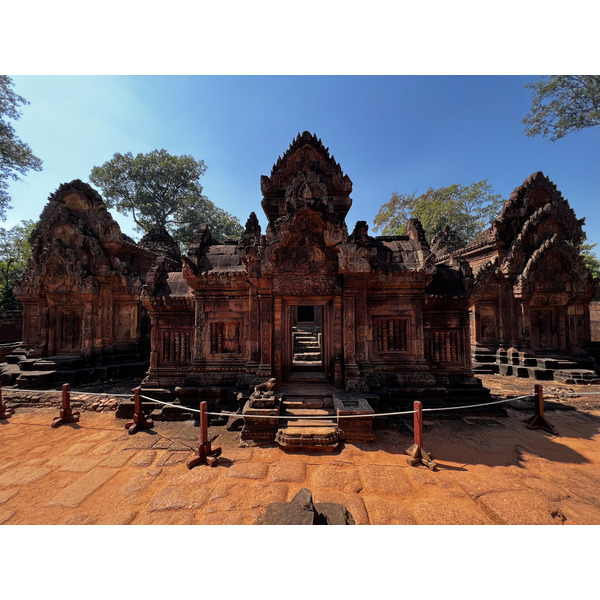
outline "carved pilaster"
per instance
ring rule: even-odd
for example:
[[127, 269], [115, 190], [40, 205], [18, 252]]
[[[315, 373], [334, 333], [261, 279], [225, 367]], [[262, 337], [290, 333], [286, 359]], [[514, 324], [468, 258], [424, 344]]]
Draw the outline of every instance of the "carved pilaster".
[[262, 376], [271, 376], [272, 372], [272, 365], [271, 361], [272, 353], [272, 297], [269, 295], [263, 295], [259, 294], [260, 318], [260, 363], [257, 375]]
[[368, 319], [367, 296], [367, 289], [364, 287], [358, 291], [356, 298], [356, 325], [357, 329], [356, 344], [356, 359], [360, 366], [361, 372], [371, 372], [372, 368], [369, 360], [368, 345]]
[[248, 343], [247, 353], [249, 358], [246, 364], [246, 371], [249, 373], [255, 373], [258, 367], [260, 359], [260, 308], [256, 286], [251, 283], [249, 291], [249, 320]]
[[49, 307], [45, 306], [42, 310], [42, 322], [47, 324], [47, 351], [50, 356], [54, 355], [56, 353], [57, 337], [57, 309], [53, 306]]
[[415, 356], [416, 362], [426, 362], [425, 355], [424, 328], [422, 302], [420, 299], [414, 299], [413, 301], [415, 324], [415, 342], [414, 346], [415, 350]]
[[529, 349], [532, 347], [531, 340], [531, 310], [526, 302], [521, 303], [522, 323], [522, 347]]
[[345, 371], [346, 377], [357, 377], [359, 374], [358, 367], [356, 363], [355, 348], [355, 329], [356, 325], [355, 320], [355, 307], [356, 303], [354, 294], [346, 294], [343, 299], [343, 317], [344, 321], [343, 332], [344, 356]]
[[154, 370], [158, 368], [158, 350], [159, 346], [160, 334], [158, 320], [158, 313], [154, 312], [150, 312], [151, 325], [151, 341], [150, 364], [150, 371]]
[[204, 302], [203, 296], [196, 292], [194, 293], [195, 299], [195, 336], [192, 362], [199, 367], [204, 361], [204, 351], [203, 347], [204, 343], [206, 324], [206, 320]]
[[334, 376], [334, 384], [337, 386], [342, 386], [344, 382], [342, 367], [343, 334], [342, 319], [342, 296], [335, 296], [333, 303], [333, 336]]
[[82, 328], [81, 333], [82, 341], [81, 345], [82, 351], [82, 355], [87, 358], [91, 356], [93, 348], [94, 312], [93, 303], [89, 300], [85, 302], [83, 314]]
[[[566, 350], [568, 346], [567, 341], [566, 321], [567, 319], [566, 312], [566, 308], [563, 306], [557, 308], [556, 312], [558, 333], [558, 346], [560, 350]], [[576, 329], [576, 337], [580, 333]]]

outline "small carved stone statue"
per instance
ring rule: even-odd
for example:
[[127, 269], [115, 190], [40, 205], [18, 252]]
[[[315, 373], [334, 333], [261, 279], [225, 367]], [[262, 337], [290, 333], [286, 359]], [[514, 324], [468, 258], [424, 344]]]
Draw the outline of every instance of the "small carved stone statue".
[[255, 386], [254, 391], [250, 396], [248, 406], [251, 408], [275, 408], [276, 398], [273, 389], [276, 383], [276, 378], [272, 378], [267, 381], [259, 384]]
[[272, 390], [276, 383], [276, 378], [271, 378], [267, 381], [259, 384], [255, 386], [254, 391], [251, 397], [256, 398], [260, 398], [273, 395], [274, 393]]

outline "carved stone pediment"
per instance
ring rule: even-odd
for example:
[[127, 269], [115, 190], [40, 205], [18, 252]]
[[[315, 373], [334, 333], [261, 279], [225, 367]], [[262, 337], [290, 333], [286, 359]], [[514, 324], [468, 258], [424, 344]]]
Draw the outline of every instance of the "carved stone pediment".
[[342, 285], [339, 277], [334, 275], [314, 274], [309, 275], [281, 275], [273, 279], [273, 293], [280, 295], [301, 296], [305, 296], [318, 295], [318, 296], [339, 294], [342, 290]]

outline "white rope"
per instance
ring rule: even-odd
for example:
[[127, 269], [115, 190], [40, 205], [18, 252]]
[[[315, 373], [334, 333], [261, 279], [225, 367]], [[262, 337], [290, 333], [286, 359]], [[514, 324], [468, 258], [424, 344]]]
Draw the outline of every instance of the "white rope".
[[[324, 415], [320, 416], [314, 415], [301, 416], [293, 415], [255, 415], [236, 413], [230, 413], [226, 412], [216, 413], [206, 411], [206, 414], [212, 416], [236, 416], [240, 418], [257, 418], [291, 420], [319, 420], [323, 419], [328, 420], [334, 419], [363, 418], [383, 417], [413, 414], [418, 411], [413, 410], [407, 411], [371, 414], [345, 415]], [[455, 407], [450, 407], [430, 408], [422, 409], [423, 412], [454, 410], [499, 404], [532, 397], [532, 394], [486, 403]], [[201, 410], [191, 408], [162, 401], [140, 394], [141, 398], [167, 406], [190, 412], [201, 413]]]
[[453, 407], [424, 408], [423, 407], [422, 412], [444, 411], [449, 410], [456, 410], [465, 408], [469, 408], [493, 405], [522, 399], [527, 398], [531, 398], [534, 396], [531, 394], [522, 396], [511, 398], [485, 403]]
[[[251, 415], [247, 414], [223, 412], [217, 413], [207, 411], [205, 414], [212, 416], [237, 416], [240, 418], [294, 420], [330, 420], [334, 419], [367, 418], [395, 416], [414, 414], [416, 410], [383, 413], [344, 415], [309, 415], [305, 416], [293, 415]], [[534, 394], [528, 394], [522, 396], [484, 403], [459, 406], [430, 408], [422, 408], [422, 412], [438, 412], [471, 408], [476, 408], [510, 402], [527, 398], [532, 398]], [[140, 394], [140, 397], [152, 402], [189, 412], [201, 414], [202, 410], [166, 402]], [[118, 394], [78, 391], [69, 390], [71, 394], [86, 395], [93, 395], [130, 398], [132, 394]], [[40, 390], [18, 389], [4, 389], [3, 392], [48, 393], [61, 393], [63, 390]], [[600, 392], [584, 392], [578, 395], [600, 395]]]
[[[416, 411], [410, 411], [390, 413], [367, 414], [359, 415], [327, 415], [317, 416], [313, 415], [309, 416], [283, 415], [250, 415], [248, 414], [223, 412], [217, 413], [206, 411], [206, 414], [212, 416], [236, 416], [240, 418], [256, 418], [279, 419], [317, 420], [322, 419], [330, 420], [336, 418], [364, 418], [378, 416], [387, 416], [408, 414], [412, 414]], [[141, 398], [167, 406], [190, 412], [201, 413], [200, 410], [165, 402], [140, 394]]]

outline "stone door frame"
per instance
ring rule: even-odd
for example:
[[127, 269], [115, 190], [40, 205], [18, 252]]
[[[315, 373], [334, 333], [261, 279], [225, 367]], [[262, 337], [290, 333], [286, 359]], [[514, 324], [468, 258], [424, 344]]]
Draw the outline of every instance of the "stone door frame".
[[276, 377], [284, 383], [289, 382], [303, 382], [302, 378], [293, 376], [291, 368], [293, 349], [292, 334], [293, 306], [321, 306], [322, 330], [322, 340], [323, 380], [319, 383], [331, 383], [333, 379], [334, 342], [333, 337], [333, 316], [334, 296], [314, 296], [308, 297], [287, 296], [275, 298], [274, 350]]

